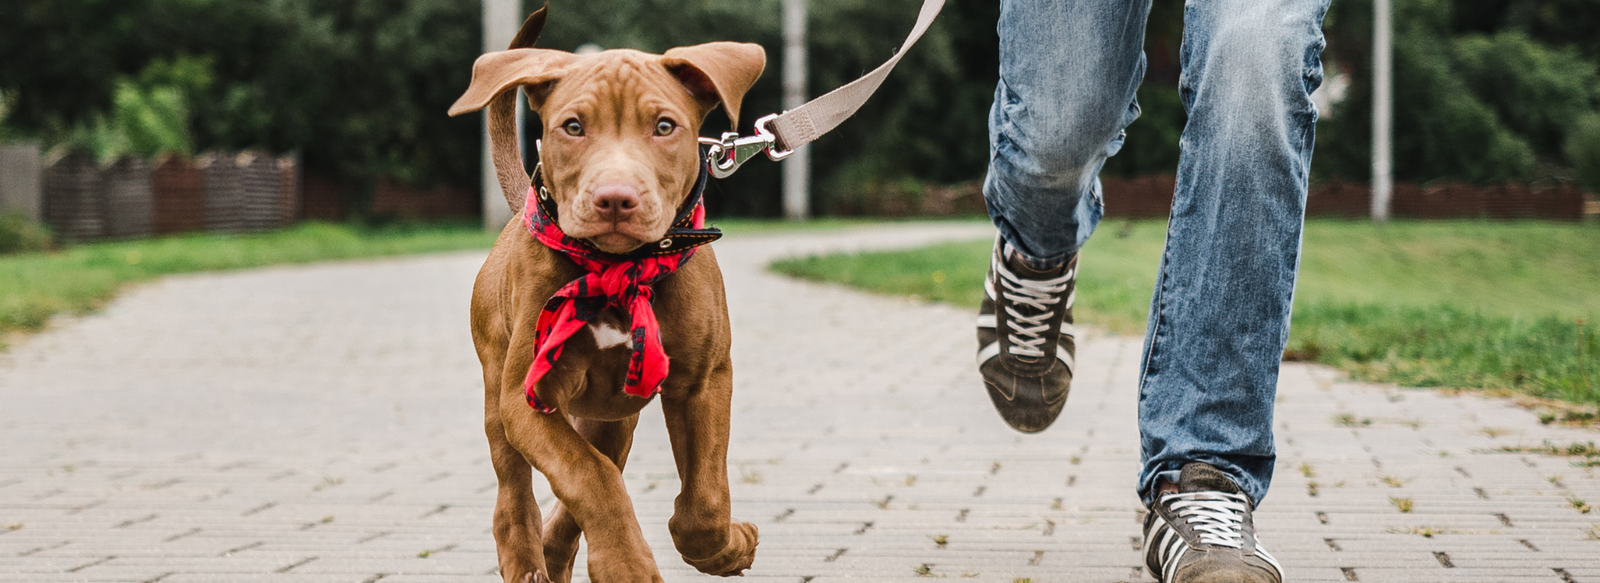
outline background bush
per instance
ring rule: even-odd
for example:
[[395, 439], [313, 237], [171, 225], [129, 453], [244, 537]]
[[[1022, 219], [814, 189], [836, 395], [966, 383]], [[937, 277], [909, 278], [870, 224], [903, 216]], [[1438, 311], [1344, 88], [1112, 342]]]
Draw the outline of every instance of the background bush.
[[0, 255], [47, 250], [53, 246], [52, 236], [45, 227], [30, 220], [21, 214], [13, 212], [0, 212]]
[[1592, 192], [1600, 192], [1600, 113], [1591, 113], [1578, 119], [1567, 139], [1564, 152], [1575, 167], [1578, 180]]
[[[1594, 32], [1600, 24], [1600, 0], [1396, 0], [1394, 58], [1395, 174], [1398, 179], [1420, 182], [1442, 179], [1493, 182], [1572, 178], [1574, 162], [1561, 148], [1578, 118], [1600, 110], [1600, 45]], [[1346, 100], [1319, 124], [1319, 136], [1313, 171], [1317, 177], [1364, 181], [1370, 172], [1371, 0], [1339, 0], [1333, 3], [1325, 25], [1328, 37], [1327, 68], [1345, 75], [1352, 82]]]

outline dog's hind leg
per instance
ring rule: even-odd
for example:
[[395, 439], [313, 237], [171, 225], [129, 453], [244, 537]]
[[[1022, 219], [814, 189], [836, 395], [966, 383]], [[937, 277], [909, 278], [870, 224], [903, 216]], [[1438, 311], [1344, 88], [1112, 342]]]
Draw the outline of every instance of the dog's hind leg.
[[[544, 528], [544, 553], [547, 570], [551, 583], [566, 583], [570, 581], [582, 531], [572, 514], [558, 501], [553, 508]], [[573, 426], [595, 449], [613, 461], [619, 470], [624, 469], [632, 443], [634, 430], [638, 422], [638, 414], [627, 419], [610, 422], [578, 418], [572, 419]]]
[[669, 527], [676, 547], [685, 561], [703, 573], [720, 576], [739, 575], [752, 565], [758, 541], [758, 529], [753, 525], [732, 519], [726, 464], [732, 384], [731, 368], [725, 363], [711, 373], [705, 384], [680, 399], [668, 399], [663, 393], [662, 405], [682, 486]]
[[508, 441], [500, 417], [497, 398], [491, 398], [486, 407], [485, 428], [490, 447], [491, 459], [499, 485], [498, 494], [493, 519], [493, 532], [496, 542], [500, 570], [506, 583], [523, 583], [539, 579], [534, 576], [545, 564], [541, 534], [541, 514], [531, 486], [531, 465]]

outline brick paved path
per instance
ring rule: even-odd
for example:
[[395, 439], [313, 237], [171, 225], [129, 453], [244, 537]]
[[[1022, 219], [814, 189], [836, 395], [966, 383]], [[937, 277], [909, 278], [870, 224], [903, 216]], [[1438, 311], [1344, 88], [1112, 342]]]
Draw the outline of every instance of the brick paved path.
[[[0, 581], [216, 582], [497, 581], [489, 522], [494, 482], [481, 432], [479, 374], [466, 329], [466, 298], [481, 252], [168, 278], [130, 291], [102, 313], [61, 323], [0, 353]], [[932, 576], [1009, 582], [1148, 581], [1137, 556], [1135, 381], [1138, 339], [1092, 336], [1081, 348], [1081, 375], [1062, 420], [1041, 436], [1012, 434], [991, 410], [972, 369], [972, 317], [964, 310], [786, 280], [761, 271], [767, 260], [787, 254], [990, 236], [978, 226], [922, 224], [816, 234], [737, 235], [719, 246], [733, 312], [738, 388], [731, 460], [735, 516], [760, 524], [763, 540], [751, 578], [776, 581], [883, 580]], [[1542, 426], [1533, 415], [1499, 400], [1346, 383], [1327, 368], [1290, 364], [1283, 375], [1277, 430], [1281, 453], [1276, 486], [1257, 520], [1264, 537], [1298, 581], [1600, 581], [1600, 510], [1583, 515], [1569, 499], [1600, 505], [1600, 477], [1560, 457], [1492, 452], [1497, 447], [1595, 440], [1595, 433]], [[650, 408], [626, 476], [647, 534], [669, 581], [710, 581], [679, 562], [664, 527], [677, 486], [658, 409]], [[1391, 500], [1411, 500], [1412, 512], [1403, 514]]]

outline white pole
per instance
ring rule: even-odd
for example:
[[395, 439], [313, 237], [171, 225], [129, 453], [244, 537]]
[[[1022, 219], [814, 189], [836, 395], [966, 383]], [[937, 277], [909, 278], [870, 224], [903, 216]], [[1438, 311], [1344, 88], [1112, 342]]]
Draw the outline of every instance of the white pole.
[[[784, 0], [784, 34], [785, 44], [783, 74], [785, 110], [795, 109], [804, 104], [807, 98], [806, 81], [807, 76], [806, 35], [806, 0]], [[806, 220], [810, 214], [809, 188], [810, 168], [808, 146], [802, 146], [783, 162], [783, 202], [785, 217], [791, 220]]]
[[[485, 109], [482, 158], [482, 183], [481, 196], [483, 223], [486, 230], [499, 231], [511, 220], [511, 212], [502, 193], [492, 159], [492, 148], [487, 127], [487, 111]], [[520, 10], [520, 0], [483, 0], [483, 49], [484, 53], [506, 50], [517, 32], [521, 23], [518, 17]], [[521, 111], [520, 106], [517, 113], [520, 119]]]
[[1383, 223], [1389, 221], [1393, 186], [1392, 147], [1392, 61], [1390, 0], [1375, 0], [1373, 64], [1372, 184], [1371, 217], [1374, 222]]

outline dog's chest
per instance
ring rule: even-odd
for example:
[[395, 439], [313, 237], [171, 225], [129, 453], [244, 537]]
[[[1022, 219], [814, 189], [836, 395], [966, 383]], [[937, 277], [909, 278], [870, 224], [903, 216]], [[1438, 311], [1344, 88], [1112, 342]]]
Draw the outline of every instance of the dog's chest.
[[592, 339], [596, 355], [600, 357], [599, 361], [609, 361], [621, 357], [625, 369], [634, 345], [630, 320], [627, 314], [614, 307], [607, 307], [585, 325], [584, 329]]
[[619, 322], [597, 320], [586, 325], [594, 337], [598, 349], [603, 351], [619, 347], [631, 351], [633, 345], [630, 333], [624, 330]]
[[[605, 420], [621, 419], [633, 414], [646, 405], [649, 401], [625, 393], [623, 389], [632, 354], [633, 341], [626, 316], [615, 310], [609, 308], [583, 327], [585, 328], [572, 339], [579, 342], [568, 348], [557, 363], [557, 368], [572, 367], [573, 376], [561, 375], [576, 382], [568, 387], [565, 412], [574, 416]], [[587, 335], [592, 345], [579, 338]]]

